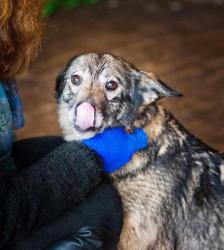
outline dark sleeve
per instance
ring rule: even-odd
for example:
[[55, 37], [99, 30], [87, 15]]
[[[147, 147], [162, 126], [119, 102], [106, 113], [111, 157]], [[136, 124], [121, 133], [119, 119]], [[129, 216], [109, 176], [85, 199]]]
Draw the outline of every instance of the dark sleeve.
[[77, 142], [69, 142], [63, 144], [50, 153], [45, 157], [35, 164], [12, 177], [6, 177], [0, 176], [0, 247], [7, 245], [22, 237], [28, 232], [50, 222], [66, 211], [72, 208], [79, 201], [95, 186], [100, 182], [101, 176], [101, 162], [95, 153], [82, 144]]

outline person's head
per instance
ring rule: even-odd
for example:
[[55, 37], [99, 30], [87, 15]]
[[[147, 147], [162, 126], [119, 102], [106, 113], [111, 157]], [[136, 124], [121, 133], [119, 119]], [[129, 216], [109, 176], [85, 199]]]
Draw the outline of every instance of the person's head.
[[40, 44], [42, 33], [41, 10], [41, 5], [42, 0], [2, 0], [0, 3], [0, 79], [6, 79], [14, 76], [18, 73], [22, 72], [29, 64], [33, 56], [36, 52]]

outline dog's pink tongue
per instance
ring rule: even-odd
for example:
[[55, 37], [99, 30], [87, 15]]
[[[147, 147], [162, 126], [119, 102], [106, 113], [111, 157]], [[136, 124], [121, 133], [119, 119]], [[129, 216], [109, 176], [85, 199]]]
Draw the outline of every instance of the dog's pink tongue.
[[84, 130], [85, 130], [94, 126], [94, 114], [95, 116], [94, 108], [90, 103], [84, 102], [78, 106], [76, 111], [76, 115], [75, 124], [80, 128]]

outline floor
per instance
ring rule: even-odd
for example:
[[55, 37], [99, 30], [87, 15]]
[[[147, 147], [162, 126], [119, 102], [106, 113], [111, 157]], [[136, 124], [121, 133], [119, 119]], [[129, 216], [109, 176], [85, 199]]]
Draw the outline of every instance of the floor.
[[102, 1], [97, 4], [70, 10], [63, 10], [48, 18], [42, 52], [29, 70], [18, 77], [19, 86], [25, 110], [26, 126], [15, 134], [17, 139], [43, 135], [61, 134], [57, 122], [54, 95], [54, 80], [57, 74], [70, 57], [81, 52], [92, 51], [108, 51], [121, 56], [132, 62], [141, 69], [153, 71], [161, 77], [163, 81], [173, 88], [183, 93], [184, 98], [164, 100], [164, 104], [188, 130], [207, 143], [220, 151], [224, 151], [224, 16], [224, 6], [222, 1], [208, 1], [205, 5], [201, 0], [196, 1], [142, 0], [138, 1], [130, 0], [117, 1], [113, 0]]

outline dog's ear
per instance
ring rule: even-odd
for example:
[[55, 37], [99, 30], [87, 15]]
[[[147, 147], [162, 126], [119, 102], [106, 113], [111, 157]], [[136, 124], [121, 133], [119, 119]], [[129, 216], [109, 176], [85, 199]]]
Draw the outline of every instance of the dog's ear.
[[162, 82], [158, 77], [151, 73], [143, 72], [145, 71], [140, 71], [140, 85], [144, 92], [144, 99], [149, 99], [151, 103], [152, 102], [163, 97], [180, 97], [183, 95], [182, 94], [172, 89]]
[[56, 78], [55, 93], [56, 100], [57, 99], [59, 99], [62, 93], [65, 86], [65, 80], [64, 82], [65, 78], [64, 80], [65, 76], [65, 72], [64, 70], [60, 72]]

